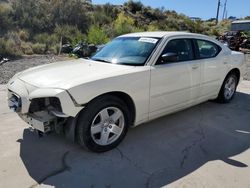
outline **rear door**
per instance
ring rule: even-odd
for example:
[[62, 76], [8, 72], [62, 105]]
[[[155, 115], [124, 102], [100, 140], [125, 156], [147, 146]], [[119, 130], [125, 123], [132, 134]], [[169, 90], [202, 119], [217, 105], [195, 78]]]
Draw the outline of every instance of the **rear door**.
[[221, 47], [214, 43], [213, 42], [201, 39], [194, 39], [194, 43], [196, 48], [196, 58], [199, 63], [200, 61], [201, 67], [201, 90], [200, 97], [205, 99], [218, 94], [218, 87], [219, 89], [222, 82], [222, 78], [226, 72], [227, 66], [226, 67], [227, 62], [224, 57], [223, 55], [220, 55], [221, 49]]
[[[162, 115], [186, 106], [190, 104], [194, 101], [199, 97], [201, 71], [200, 62], [198, 61], [194, 61], [194, 57], [195, 58], [193, 49], [194, 49], [193, 43], [191, 39], [181, 39], [173, 39], [168, 41], [164, 49], [159, 58], [154, 66], [152, 66], [151, 73], [150, 101], [150, 119], [154, 118], [158, 116]], [[168, 53], [177, 53], [177, 59], [170, 62], [164, 62], [161, 58], [162, 55]]]

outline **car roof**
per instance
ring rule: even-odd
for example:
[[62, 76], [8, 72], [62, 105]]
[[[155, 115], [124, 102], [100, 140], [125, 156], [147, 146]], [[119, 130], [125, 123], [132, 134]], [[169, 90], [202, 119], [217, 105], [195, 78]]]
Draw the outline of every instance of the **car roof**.
[[152, 32], [145, 32], [131, 33], [120, 36], [121, 37], [152, 37], [159, 38], [175, 36], [181, 35], [196, 36], [204, 36], [204, 35], [193, 33], [178, 31], [173, 32], [171, 31], [156, 31]]
[[187, 32], [181, 31], [156, 31], [152, 32], [145, 32], [131, 33], [120, 36], [117, 38], [124, 37], [144, 37], [161, 38], [176, 37], [180, 36], [185, 37], [192, 37], [200, 39], [207, 40], [213, 42], [218, 45], [223, 49], [226, 51], [227, 51], [231, 50], [225, 46], [225, 45], [211, 37], [201, 34]]

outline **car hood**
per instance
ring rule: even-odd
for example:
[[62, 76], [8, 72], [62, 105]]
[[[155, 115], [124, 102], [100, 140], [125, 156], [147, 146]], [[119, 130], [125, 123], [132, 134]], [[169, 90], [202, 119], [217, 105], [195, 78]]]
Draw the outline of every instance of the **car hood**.
[[55, 88], [68, 89], [75, 86], [85, 83], [114, 76], [121, 75], [134, 68], [134, 66], [129, 66], [113, 64], [93, 61], [91, 60], [80, 59], [76, 60], [66, 61], [49, 64], [44, 65], [28, 69], [24, 71], [20, 74], [18, 76], [19, 79], [27, 83], [37, 87], [51, 88]]

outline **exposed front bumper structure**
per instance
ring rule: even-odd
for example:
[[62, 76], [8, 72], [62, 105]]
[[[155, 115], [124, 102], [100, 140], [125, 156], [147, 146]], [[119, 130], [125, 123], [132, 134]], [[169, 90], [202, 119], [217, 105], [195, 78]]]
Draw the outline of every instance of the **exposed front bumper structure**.
[[49, 114], [45, 111], [42, 111], [35, 114], [19, 115], [24, 121], [33, 127], [33, 128], [42, 132], [45, 133], [52, 131], [57, 124], [57, 117], [54, 116]]
[[66, 91], [61, 89], [43, 88], [39, 88], [30, 85], [16, 78], [14, 81], [11, 80], [8, 85], [8, 104], [11, 109], [15, 112], [27, 123], [35, 129], [41, 132], [46, 133], [54, 130], [58, 132], [57, 130], [61, 129], [63, 123], [65, 123], [68, 117], [75, 117], [76, 115], [83, 107], [75, 106], [71, 98]]

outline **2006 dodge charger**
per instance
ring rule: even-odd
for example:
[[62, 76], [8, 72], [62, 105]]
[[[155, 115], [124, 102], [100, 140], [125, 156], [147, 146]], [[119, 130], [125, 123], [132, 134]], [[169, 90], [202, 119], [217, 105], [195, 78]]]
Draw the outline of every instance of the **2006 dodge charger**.
[[233, 97], [244, 70], [244, 57], [242, 53], [232, 51], [218, 41], [203, 35], [180, 32], [145, 32], [124, 35], [116, 38], [109, 43], [101, 50], [89, 59], [82, 59], [55, 63], [32, 68], [15, 75], [8, 83], [8, 96], [9, 106], [25, 121], [40, 133], [55, 131], [59, 133], [64, 133], [66, 137], [75, 140], [80, 144], [95, 152], [103, 152], [114, 148], [123, 140], [129, 127], [138, 125], [164, 115], [169, 114], [211, 99], [216, 99], [220, 102], [225, 103], [229, 102]]

